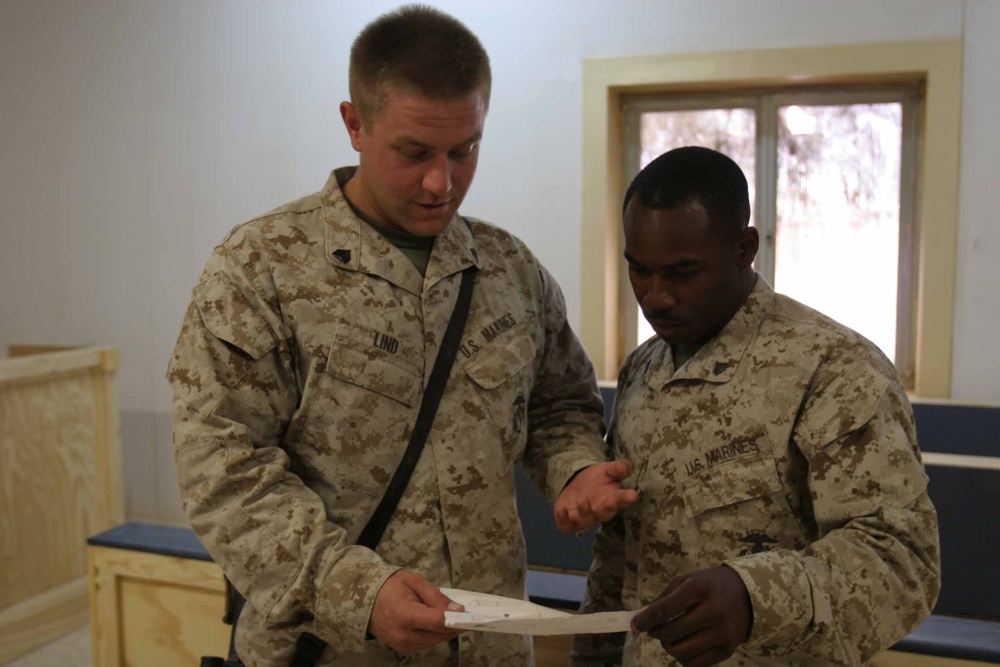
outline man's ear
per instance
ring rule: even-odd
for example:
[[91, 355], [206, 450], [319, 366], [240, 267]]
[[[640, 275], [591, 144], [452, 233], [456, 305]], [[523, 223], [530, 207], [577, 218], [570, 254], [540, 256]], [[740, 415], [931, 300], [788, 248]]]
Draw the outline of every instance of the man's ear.
[[356, 107], [350, 102], [345, 101], [340, 104], [340, 112], [346, 129], [349, 135], [352, 147], [359, 152], [362, 150], [362, 124], [360, 116]]
[[759, 237], [758, 230], [754, 227], [748, 227], [741, 232], [737, 245], [737, 259], [740, 269], [745, 269], [752, 265], [759, 248]]

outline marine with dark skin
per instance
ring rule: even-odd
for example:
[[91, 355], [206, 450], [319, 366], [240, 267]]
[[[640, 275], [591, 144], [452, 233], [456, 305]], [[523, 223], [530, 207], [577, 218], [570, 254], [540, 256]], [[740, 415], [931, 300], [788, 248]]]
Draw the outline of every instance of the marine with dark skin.
[[892, 363], [868, 340], [820, 313], [778, 293], [751, 267], [759, 246], [758, 232], [748, 225], [750, 213], [746, 179], [732, 159], [708, 148], [686, 147], [667, 152], [645, 167], [630, 185], [623, 204], [624, 254], [635, 299], [656, 335], [627, 356], [620, 372], [608, 440], [613, 456], [632, 461], [636, 471], [623, 485], [639, 492], [639, 500], [602, 525], [597, 534], [582, 612], [633, 610], [632, 633], [577, 636], [574, 641], [572, 665], [681, 665], [685, 667], [861, 664], [898, 641], [929, 615], [941, 584], [936, 514], [929, 498], [909, 401]]

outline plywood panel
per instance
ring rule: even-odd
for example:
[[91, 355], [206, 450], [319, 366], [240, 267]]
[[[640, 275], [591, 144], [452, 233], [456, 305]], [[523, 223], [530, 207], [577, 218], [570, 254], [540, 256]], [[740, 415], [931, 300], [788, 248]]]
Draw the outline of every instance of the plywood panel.
[[568, 663], [573, 639], [573, 635], [557, 635], [553, 636], [534, 636], [534, 651], [536, 667], [565, 667]]
[[197, 665], [202, 655], [226, 656], [231, 628], [222, 622], [225, 603], [224, 595], [217, 592], [177, 584], [127, 578], [122, 580], [119, 594], [122, 623], [121, 630], [124, 664], [139, 667], [173, 667], [177, 665]]
[[97, 437], [97, 428], [93, 416], [95, 409], [90, 377], [82, 374], [52, 382], [43, 382], [0, 393], [0, 437], [3, 441], [3, 464], [0, 468], [0, 510], [5, 526], [0, 542], [5, 564], [5, 585], [0, 588], [0, 609], [86, 574], [84, 546], [86, 538], [100, 530], [97, 460], [93, 445]]
[[[123, 521], [119, 414], [115, 377], [120, 364], [117, 351], [110, 348], [85, 348], [0, 360], [0, 563], [0, 638], [18, 638], [2, 642], [6, 656], [15, 645], [20, 654], [84, 623], [86, 603], [86, 538]], [[24, 633], [24, 620], [30, 617], [38, 630]]]
[[226, 655], [231, 628], [222, 621], [225, 603], [225, 587], [221, 570], [214, 563], [104, 547], [89, 547], [93, 657], [95, 667], [172, 667], [178, 665], [196, 665], [202, 655]]

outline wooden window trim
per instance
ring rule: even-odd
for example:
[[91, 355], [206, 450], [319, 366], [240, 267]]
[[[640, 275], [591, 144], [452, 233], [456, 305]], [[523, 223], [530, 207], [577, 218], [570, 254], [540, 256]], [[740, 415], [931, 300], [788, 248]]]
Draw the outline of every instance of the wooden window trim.
[[623, 193], [621, 96], [639, 93], [696, 92], [828, 84], [861, 85], [926, 82], [926, 97], [922, 130], [919, 137], [917, 224], [919, 254], [916, 293], [916, 341], [914, 395], [932, 398], [948, 398], [951, 380], [962, 82], [962, 41], [946, 40], [789, 49], [649, 56], [588, 60], [584, 62], [582, 230], [581, 247], [581, 337], [602, 379], [614, 380], [625, 353], [625, 342], [618, 333], [619, 286], [622, 240], [619, 213]]

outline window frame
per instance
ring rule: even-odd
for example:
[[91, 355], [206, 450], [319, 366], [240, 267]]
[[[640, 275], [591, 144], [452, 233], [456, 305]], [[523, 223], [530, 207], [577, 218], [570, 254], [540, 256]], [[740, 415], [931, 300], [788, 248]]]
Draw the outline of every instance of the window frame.
[[[911, 83], [867, 86], [832, 84], [822, 86], [793, 84], [713, 93], [623, 94], [620, 98], [623, 125], [622, 166], [623, 192], [639, 169], [641, 154], [641, 118], [647, 113], [713, 110], [718, 109], [747, 109], [755, 113], [755, 155], [756, 174], [746, 174], [755, 180], [755, 201], [753, 205], [753, 224], [759, 231], [761, 242], [755, 263], [756, 270], [773, 285], [775, 270], [778, 109], [792, 105], [807, 106], [895, 103], [901, 104], [901, 154], [896, 325], [894, 359], [906, 389], [913, 389], [915, 378], [916, 299], [917, 253], [916, 225], [917, 149], [925, 92], [922, 84]], [[625, 264], [621, 262], [618, 273], [618, 334], [623, 340], [622, 350], [626, 350], [637, 337], [636, 307], [631, 300], [631, 289]]]
[[918, 128], [915, 215], [918, 252], [914, 312], [916, 323], [913, 394], [923, 397], [948, 398], [951, 379], [962, 79], [962, 46], [960, 40], [945, 40], [784, 49], [611, 58], [585, 61], [583, 87], [583, 163], [581, 263], [581, 315], [580, 336], [603, 380], [613, 380], [625, 355], [626, 342], [619, 332], [621, 249], [620, 203], [624, 192], [622, 96], [640, 93], [717, 93], [751, 89], [794, 86], [923, 84], [926, 91], [924, 114]]

